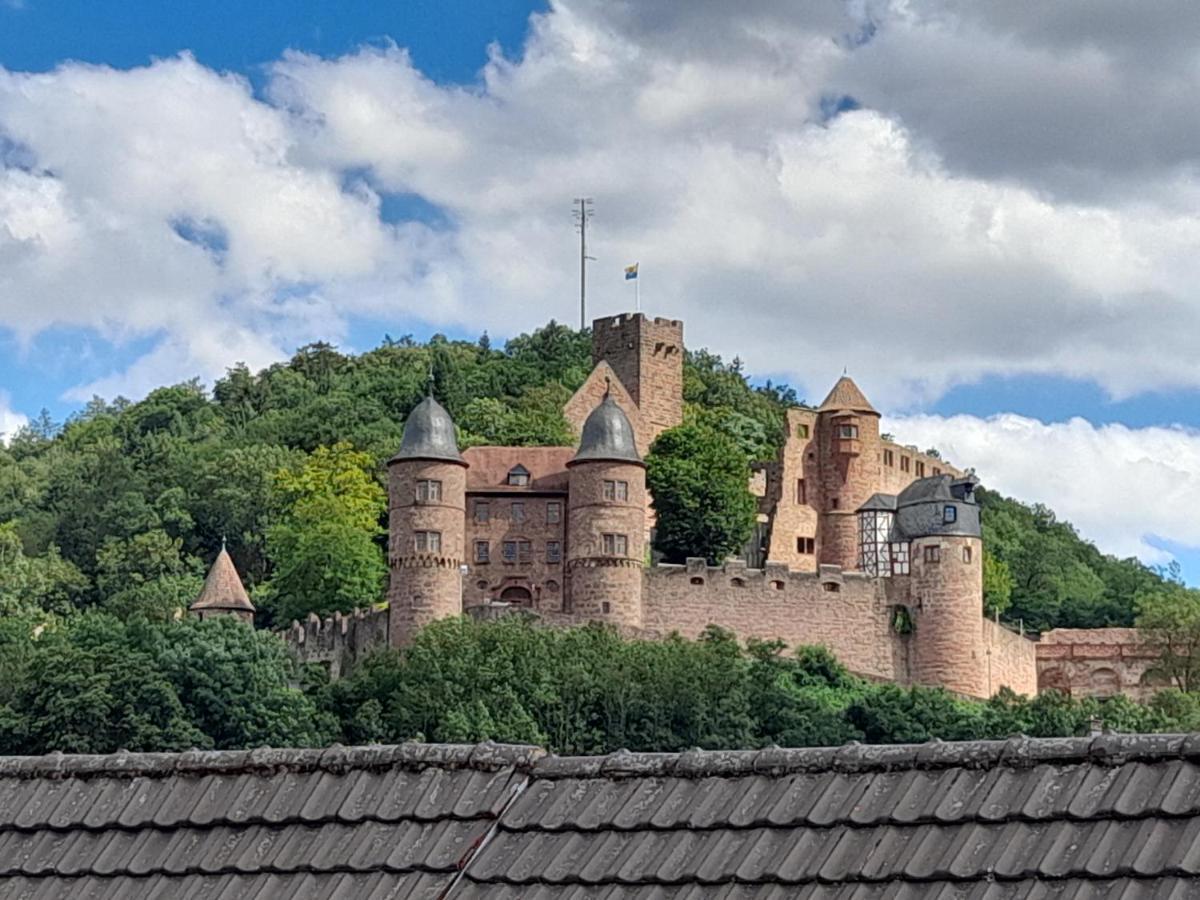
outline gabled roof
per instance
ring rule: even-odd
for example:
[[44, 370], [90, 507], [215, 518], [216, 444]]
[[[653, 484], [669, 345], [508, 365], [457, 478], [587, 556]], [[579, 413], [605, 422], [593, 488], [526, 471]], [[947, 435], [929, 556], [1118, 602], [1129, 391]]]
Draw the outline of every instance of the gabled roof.
[[839, 411], [878, 414], [862, 392], [849, 376], [843, 375], [835, 384], [819, 408], [818, 412], [835, 412]]
[[1021, 898], [1181, 898], [1194, 895], [1188, 879], [1200, 875], [1200, 736], [1102, 736], [1082, 738], [792, 750], [619, 754], [590, 758], [558, 758], [529, 747], [440, 745], [0, 759], [0, 894], [29, 898], [425, 898], [688, 900], [803, 898], [810, 900], [1017, 900]]
[[[466, 487], [468, 493], [534, 493], [545, 492], [562, 493], [568, 491], [568, 475], [566, 466], [576, 451], [571, 447], [531, 447], [477, 446], [463, 450], [463, 458], [468, 464]], [[529, 486], [508, 485], [508, 475], [517, 465], [525, 468], [529, 475]]]
[[223, 545], [208, 573], [201, 593], [189, 607], [191, 611], [212, 610], [233, 610], [253, 613], [256, 609], [248, 596], [232, 559]]

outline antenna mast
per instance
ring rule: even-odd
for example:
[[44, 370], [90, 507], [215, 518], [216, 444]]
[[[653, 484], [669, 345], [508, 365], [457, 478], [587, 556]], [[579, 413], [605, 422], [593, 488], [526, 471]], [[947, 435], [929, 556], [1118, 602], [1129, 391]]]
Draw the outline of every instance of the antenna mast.
[[587, 324], [586, 315], [586, 261], [596, 259], [587, 255], [587, 224], [593, 213], [593, 198], [580, 197], [573, 200], [574, 208], [573, 213], [580, 236], [580, 330], [585, 329]]

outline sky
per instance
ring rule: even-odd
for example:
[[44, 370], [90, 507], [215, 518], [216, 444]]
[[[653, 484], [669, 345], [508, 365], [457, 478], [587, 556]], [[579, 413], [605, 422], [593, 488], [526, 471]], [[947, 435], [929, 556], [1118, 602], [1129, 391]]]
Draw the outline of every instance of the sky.
[[1046, 502], [1105, 551], [1160, 566], [1177, 559], [1191, 584], [1200, 577], [1200, 370], [1195, 357], [1200, 324], [1200, 3], [1115, 0], [846, 0], [742, 0], [603, 0], [286, 3], [0, 0], [0, 433], [9, 433], [44, 408], [61, 420], [94, 395], [139, 397], [157, 385], [198, 377], [209, 383], [237, 361], [259, 368], [316, 339], [362, 351], [389, 334], [505, 337], [578, 314], [578, 240], [571, 221], [571, 198], [593, 197], [589, 314], [627, 311], [635, 302], [622, 268], [638, 261], [643, 309], [685, 320], [687, 345], [741, 358], [754, 377], [786, 381], [817, 403], [845, 368], [885, 414], [884, 431], [976, 470], [986, 485], [1029, 502]]

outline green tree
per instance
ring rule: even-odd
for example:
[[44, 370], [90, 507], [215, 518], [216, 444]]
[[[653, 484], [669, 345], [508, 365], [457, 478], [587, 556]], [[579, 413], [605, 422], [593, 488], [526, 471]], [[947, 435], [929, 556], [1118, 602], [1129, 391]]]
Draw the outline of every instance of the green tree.
[[267, 553], [275, 568], [262, 593], [277, 622], [303, 618], [310, 613], [324, 614], [373, 605], [381, 599], [386, 569], [377, 538], [383, 533], [379, 523], [384, 513], [386, 496], [371, 474], [372, 458], [344, 442], [329, 448], [317, 448], [299, 469], [282, 469], [275, 478], [276, 502], [282, 513], [267, 535]]
[[656, 547], [669, 562], [682, 562], [688, 557], [704, 557], [715, 565], [744, 546], [754, 527], [756, 502], [748, 489], [750, 470], [745, 454], [728, 435], [700, 424], [690, 423], [666, 430], [654, 441], [647, 458], [647, 485], [652, 493], [657, 522]]
[[989, 553], [985, 548], [982, 564], [983, 596], [984, 611], [988, 616], [1002, 614], [1010, 607], [1013, 588], [1013, 577], [1008, 564]]
[[1153, 670], [1154, 674], [1169, 680], [1182, 691], [1189, 692], [1200, 688], [1200, 592], [1175, 582], [1156, 590], [1140, 593], [1137, 598], [1137, 626], [1158, 655], [1158, 660]]

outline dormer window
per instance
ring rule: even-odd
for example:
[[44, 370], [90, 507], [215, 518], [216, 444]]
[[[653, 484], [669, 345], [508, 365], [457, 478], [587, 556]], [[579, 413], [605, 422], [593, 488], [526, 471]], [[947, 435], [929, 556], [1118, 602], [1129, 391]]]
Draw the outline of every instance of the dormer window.
[[526, 468], [519, 464], [508, 472], [507, 483], [509, 486], [526, 487], [530, 485], [530, 473]]

